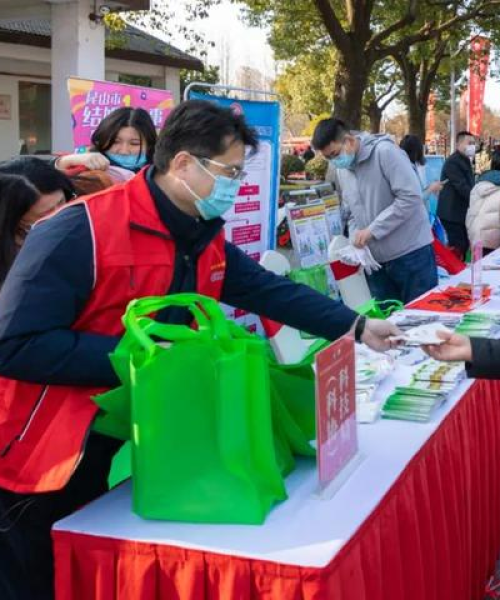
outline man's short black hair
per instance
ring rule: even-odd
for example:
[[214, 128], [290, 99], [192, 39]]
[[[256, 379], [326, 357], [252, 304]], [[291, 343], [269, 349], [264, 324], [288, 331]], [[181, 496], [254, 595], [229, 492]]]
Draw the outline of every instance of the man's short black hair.
[[340, 141], [345, 134], [348, 133], [348, 128], [346, 124], [339, 119], [333, 118], [328, 118], [320, 121], [317, 125], [314, 132], [312, 140], [312, 146], [317, 150], [322, 150], [332, 142], [336, 141]]
[[457, 143], [461, 142], [463, 138], [468, 137], [474, 137], [474, 135], [468, 131], [466, 130], [464, 130], [457, 133], [456, 140]]
[[237, 114], [230, 109], [221, 107], [212, 102], [203, 100], [188, 100], [176, 107], [168, 117], [159, 136], [154, 157], [154, 165], [162, 173], [167, 171], [171, 161], [179, 152], [186, 151], [198, 157], [211, 158], [218, 155], [224, 154], [233, 142], [238, 141], [256, 151], [258, 147], [258, 141], [256, 133], [247, 123], [243, 115]]

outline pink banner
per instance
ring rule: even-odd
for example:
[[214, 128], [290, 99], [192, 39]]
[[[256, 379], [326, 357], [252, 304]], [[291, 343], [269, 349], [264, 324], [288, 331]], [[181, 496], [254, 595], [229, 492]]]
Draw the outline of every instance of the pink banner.
[[135, 86], [117, 83], [70, 78], [68, 82], [71, 109], [74, 145], [76, 151], [83, 152], [91, 147], [91, 136], [103, 119], [117, 109], [123, 107], [143, 108], [149, 112], [157, 130], [161, 129], [174, 104], [173, 94], [169, 91]]
[[484, 97], [486, 78], [488, 73], [490, 56], [490, 42], [487, 38], [481, 37], [476, 37], [471, 44], [470, 71], [469, 96], [469, 129], [472, 134], [476, 136], [481, 136], [484, 107]]

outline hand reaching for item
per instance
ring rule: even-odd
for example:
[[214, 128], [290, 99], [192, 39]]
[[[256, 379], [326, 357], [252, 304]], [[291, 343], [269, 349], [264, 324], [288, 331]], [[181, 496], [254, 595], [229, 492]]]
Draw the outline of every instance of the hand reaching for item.
[[423, 349], [428, 355], [437, 360], [444, 361], [463, 361], [472, 362], [472, 348], [470, 340], [468, 337], [450, 332], [437, 332], [438, 337], [444, 340], [444, 343], [440, 345], [433, 345], [423, 346]]
[[373, 319], [369, 319], [366, 324], [361, 340], [364, 343], [370, 348], [376, 351], [381, 352], [388, 350], [397, 346], [400, 342], [393, 339], [402, 333], [396, 325], [388, 321]]
[[110, 167], [110, 162], [103, 154], [96, 152], [88, 152], [90, 153], [74, 154], [60, 157], [56, 162], [56, 169], [65, 170], [77, 166], [83, 166], [90, 170], [100, 170], [105, 171]]

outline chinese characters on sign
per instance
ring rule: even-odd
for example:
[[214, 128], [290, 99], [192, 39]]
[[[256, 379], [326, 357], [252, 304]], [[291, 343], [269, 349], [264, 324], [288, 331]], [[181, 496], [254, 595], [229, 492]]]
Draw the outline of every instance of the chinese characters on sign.
[[345, 336], [316, 355], [316, 400], [317, 422], [317, 456], [320, 487], [325, 488], [340, 474], [343, 469], [357, 453], [358, 449], [357, 430], [355, 404], [355, 358], [354, 341], [351, 336]]
[[143, 108], [148, 111], [157, 130], [161, 129], [167, 117], [174, 105], [173, 97], [171, 91], [146, 88], [110, 82], [95, 81], [71, 78], [68, 83], [71, 107], [74, 144], [76, 150], [82, 152], [91, 147], [91, 137], [101, 121], [117, 109], [123, 107]]

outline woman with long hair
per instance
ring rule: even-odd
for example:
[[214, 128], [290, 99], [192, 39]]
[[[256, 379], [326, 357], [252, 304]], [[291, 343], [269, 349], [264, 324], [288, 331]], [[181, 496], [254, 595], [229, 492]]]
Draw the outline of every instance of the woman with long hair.
[[90, 152], [81, 154], [72, 154], [60, 157], [55, 164], [57, 169], [66, 170], [76, 167], [83, 167], [89, 170], [95, 170], [108, 171], [112, 178], [116, 181], [130, 177], [152, 161], [157, 138], [155, 126], [149, 114], [146, 110], [139, 108], [122, 107], [114, 111], [102, 120], [92, 136], [92, 147]]
[[30, 228], [33, 214], [43, 210], [43, 201], [40, 205], [40, 193], [24, 176], [0, 174], [0, 285], [2, 285], [13, 262], [23, 243]]

